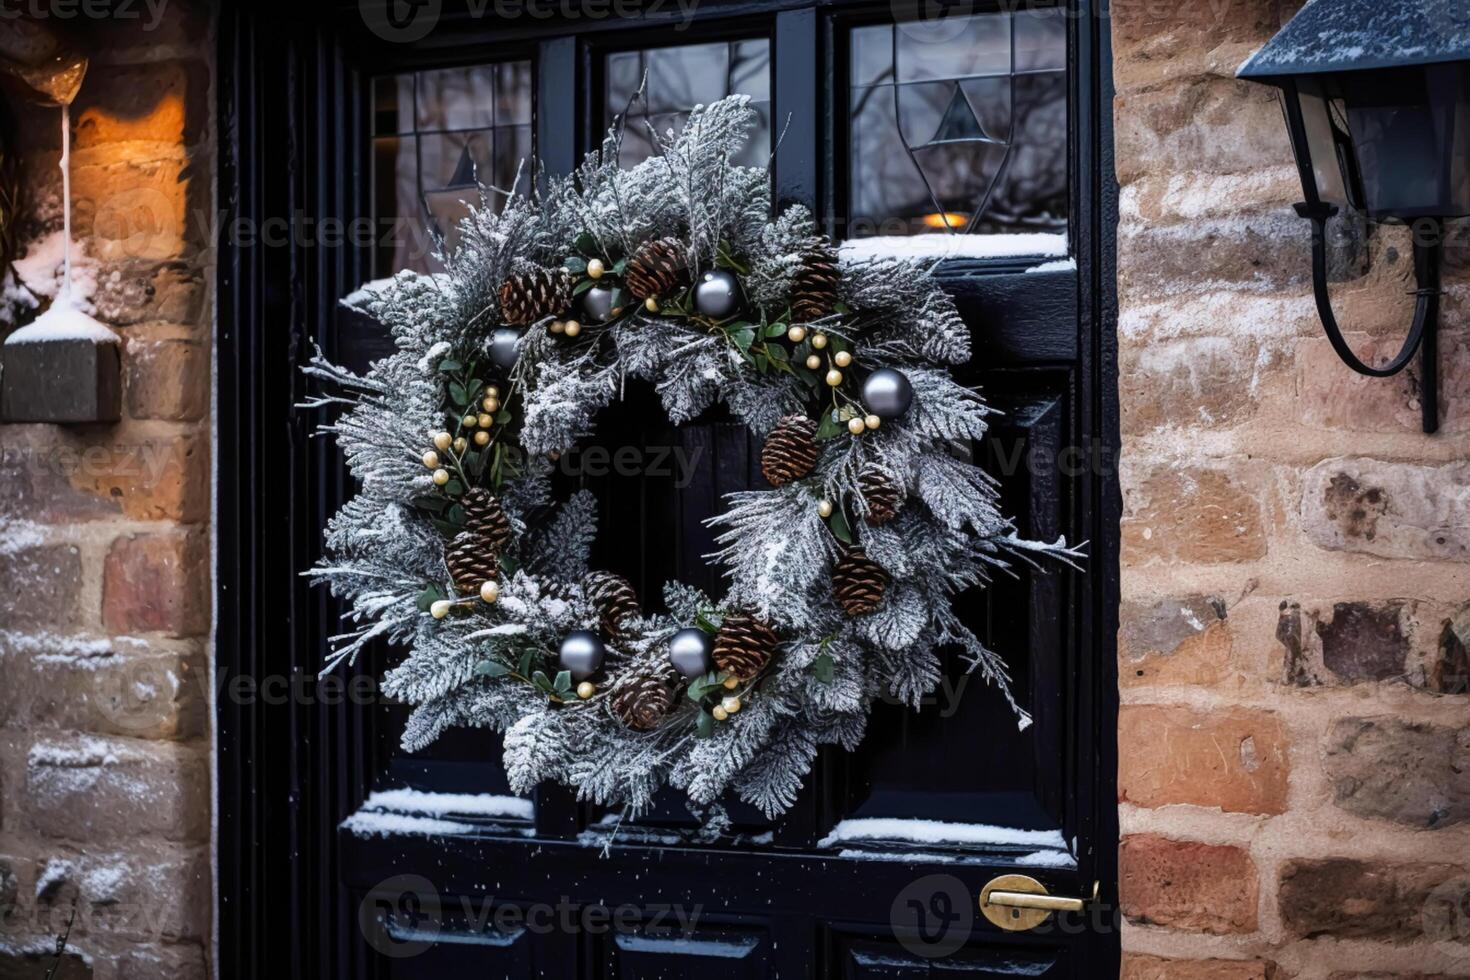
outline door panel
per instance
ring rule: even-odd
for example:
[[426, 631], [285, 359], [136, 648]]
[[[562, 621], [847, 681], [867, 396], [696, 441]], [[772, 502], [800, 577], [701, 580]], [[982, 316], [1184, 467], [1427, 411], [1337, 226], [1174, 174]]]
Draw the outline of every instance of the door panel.
[[498, 927], [492, 914], [484, 923], [475, 918], [481, 906], [472, 902], [470, 915], [466, 915], [462, 906], [448, 905], [434, 910], [436, 928], [428, 932], [409, 917], [387, 913], [381, 921], [381, 930], [369, 940], [384, 955], [390, 980], [440, 980], [450, 971], [462, 969], [466, 963], [473, 963], [477, 976], [531, 977], [537, 975], [534, 937], [525, 926]]
[[846, 980], [927, 980], [971, 978], [978, 980], [1000, 980], [1004, 978], [1034, 978], [1057, 977], [1065, 975], [1060, 955], [1054, 952], [1023, 953], [983, 947], [965, 948], [940, 962], [917, 956], [895, 943], [860, 941], [841, 948], [841, 976]]
[[[1001, 573], [988, 589], [973, 589], [955, 598], [963, 619], [990, 648], [1003, 653], [1011, 670], [1015, 696], [1034, 718], [1024, 732], [1000, 696], [951, 653], [939, 688], [917, 713], [897, 704], [883, 704], [875, 712], [866, 744], [847, 760], [848, 805], [836, 817], [908, 817], [1036, 830], [1068, 828], [1063, 806], [1064, 773], [1053, 763], [1059, 756], [1065, 640], [1056, 575], [1023, 574], [1014, 578]], [[990, 402], [999, 412], [984, 444], [970, 449], [1001, 482], [1003, 510], [1015, 517], [1021, 535], [1053, 540], [1066, 525], [1065, 499], [1053, 468], [1043, 461], [1057, 458], [1065, 421], [1063, 398], [1045, 390], [1059, 381], [1030, 380], [1016, 393], [988, 389]]]
[[[1092, 925], [1004, 934], [975, 912], [975, 897], [994, 874], [1022, 870], [1057, 894], [1113, 893], [1112, 685], [1116, 534], [1111, 475], [1070, 451], [1117, 443], [1111, 383], [1107, 24], [1080, 0], [1082, 16], [1067, 18], [1071, 267], [1025, 273], [1038, 259], [954, 260], [938, 269], [971, 329], [974, 360], [956, 372], [998, 410], [986, 440], [964, 449], [1000, 480], [1003, 505], [1024, 536], [1092, 541], [1087, 570], [1038, 572], [1023, 566], [956, 600], [963, 618], [1009, 663], [1017, 699], [1033, 718], [1022, 730], [1003, 699], [950, 654], [940, 691], [918, 711], [879, 702], [859, 751], [823, 750], [792, 811], [776, 822], [733, 800], [709, 826], [673, 791], [640, 817], [579, 803], [561, 786], [538, 787], [529, 822], [439, 812], [455, 828], [383, 834], [401, 814], [372, 793], [405, 788], [440, 794], [508, 795], [496, 734], [457, 729], [414, 756], [397, 749], [406, 709], [378, 704], [220, 707], [222, 976], [475, 977], [1094, 977], [1116, 971], [1116, 932]], [[284, 25], [236, 10], [222, 23], [222, 117], [230, 124], [221, 196], [233, 213], [356, 216], [372, 212], [372, 79], [494, 62], [522, 62], [533, 89], [535, 152], [562, 173], [596, 140], [607, 106], [600, 87], [609, 52], [768, 38], [775, 158], [773, 183], [782, 204], [807, 203], [841, 236], [845, 180], [846, 30], [891, 19], [905, 5], [710, 0], [676, 36], [668, 14], [609, 19], [485, 20], [447, 9], [440, 28], [419, 43], [387, 44], [363, 31], [357, 3]], [[359, 371], [392, 348], [375, 322], [336, 301], [382, 271], [371, 253], [289, 250], [260, 256], [221, 244], [221, 400], [240, 409], [221, 423], [221, 669], [314, 673], [339, 609], [296, 576], [319, 552], [321, 525], [351, 491], [336, 452], [307, 435], [320, 418], [292, 408], [303, 399], [297, 368], [311, 342]], [[649, 388], [631, 384], [624, 401], [605, 410], [585, 447], [561, 460], [558, 490], [592, 489], [603, 517], [593, 562], [629, 576], [649, 609], [670, 577], [722, 592], [708, 519], [729, 492], [761, 485], [756, 441], [720, 408], [685, 426], [670, 425]], [[943, 875], [968, 923], [944, 955], [900, 932], [895, 903]], [[526, 916], [561, 907], [630, 917], [622, 929], [530, 928]], [[429, 881], [431, 891], [406, 906], [384, 885], [408, 874]], [[437, 910], [435, 937], [412, 956], [392, 955], [420, 942], [414, 908]], [[377, 675], [401, 655], [379, 648], [356, 668]], [[514, 906], [523, 924], [500, 926], [484, 911]], [[670, 931], [652, 920], [670, 906], [686, 914]], [[359, 811], [382, 819], [343, 827]]]
[[688, 930], [640, 927], [609, 936], [603, 944], [602, 976], [619, 980], [662, 980], [696, 976], [706, 980], [757, 980], [771, 975], [772, 965], [770, 936], [763, 931], [745, 928], [714, 926], [702, 926]]

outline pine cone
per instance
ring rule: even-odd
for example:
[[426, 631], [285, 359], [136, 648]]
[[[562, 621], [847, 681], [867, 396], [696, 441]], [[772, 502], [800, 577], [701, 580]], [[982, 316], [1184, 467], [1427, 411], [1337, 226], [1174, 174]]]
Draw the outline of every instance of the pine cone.
[[473, 487], [459, 500], [467, 519], [467, 528], [486, 540], [494, 550], [499, 551], [510, 542], [513, 532], [509, 519], [500, 501], [489, 491], [481, 487]]
[[514, 325], [527, 325], [548, 317], [562, 314], [570, 308], [574, 280], [572, 275], [563, 268], [551, 269], [540, 268], [511, 275], [501, 284], [498, 294], [502, 318], [506, 323]]
[[879, 526], [886, 524], [895, 517], [902, 501], [899, 489], [882, 469], [876, 466], [868, 466], [859, 475], [859, 488], [867, 509], [866, 520], [870, 525]]
[[832, 576], [835, 596], [838, 602], [850, 616], [859, 616], [873, 612], [882, 600], [889, 578], [885, 571], [859, 548], [853, 547], [845, 550], [836, 563]]
[[497, 550], [487, 539], [471, 530], [467, 530], [455, 535], [446, 551], [446, 561], [456, 588], [462, 593], [469, 594], [477, 592], [485, 581], [499, 580], [499, 567]]
[[725, 617], [713, 645], [713, 658], [718, 668], [742, 679], [754, 678], [769, 664], [779, 641], [773, 628], [755, 614], [748, 612], [734, 612]]
[[629, 259], [625, 267], [624, 278], [629, 291], [638, 299], [667, 295], [685, 287], [689, 284], [689, 274], [682, 243], [676, 238], [668, 237], [644, 243]]
[[615, 573], [606, 571], [592, 571], [586, 577], [583, 584], [588, 599], [600, 614], [602, 631], [609, 636], [618, 636], [625, 621], [641, 615], [641, 608], [635, 589], [627, 579]]
[[818, 424], [805, 416], [793, 414], [783, 417], [767, 438], [761, 452], [761, 467], [763, 475], [772, 486], [779, 487], [808, 475], [815, 468], [819, 455], [815, 439]]
[[617, 717], [628, 727], [638, 731], [649, 731], [657, 727], [672, 707], [674, 699], [672, 686], [667, 676], [655, 673], [649, 674], [624, 675], [618, 682], [612, 696], [611, 706]]
[[837, 286], [839, 279], [836, 251], [825, 238], [814, 239], [801, 256], [801, 267], [794, 275], [791, 290], [792, 317], [795, 322], [808, 322], [832, 315], [838, 300]]
[[559, 600], [569, 605], [574, 605], [578, 599], [574, 589], [564, 582], [541, 575], [536, 575], [535, 579], [539, 587], [539, 595], [544, 599], [554, 599]]

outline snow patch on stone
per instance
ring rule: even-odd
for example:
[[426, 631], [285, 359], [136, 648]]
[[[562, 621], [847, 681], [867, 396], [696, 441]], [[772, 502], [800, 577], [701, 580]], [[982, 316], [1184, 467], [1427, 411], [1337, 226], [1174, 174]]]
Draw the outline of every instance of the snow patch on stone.
[[0, 514], [0, 554], [12, 554], [30, 549], [45, 544], [47, 534], [42, 526], [33, 522], [7, 517]]
[[[55, 955], [55, 938], [17, 941], [0, 939], [0, 954], [8, 957], [23, 958], [39, 957], [44, 958], [48, 964]], [[76, 956], [84, 965], [91, 966], [95, 961], [90, 953], [74, 944], [69, 944], [64, 955], [69, 957]]]
[[1223, 333], [1235, 338], [1258, 337], [1279, 337], [1294, 338], [1306, 331], [1313, 335], [1321, 328], [1317, 323], [1314, 302], [1308, 293], [1288, 298], [1243, 295], [1237, 291], [1205, 291], [1187, 298], [1152, 303], [1144, 302], [1126, 304], [1119, 313], [1118, 330], [1120, 338], [1134, 340], [1150, 339], [1161, 340], [1198, 336], [1219, 336]]
[[124, 865], [104, 865], [87, 870], [83, 878], [83, 892], [92, 902], [110, 902], [117, 901], [120, 887], [129, 878], [129, 869]]
[[[65, 237], [61, 230], [55, 230], [27, 245], [25, 256], [15, 260], [12, 265], [20, 284], [34, 297], [53, 299], [59, 295], [64, 275]], [[95, 312], [91, 302], [96, 290], [98, 273], [98, 262], [86, 254], [86, 242], [74, 239], [71, 251], [71, 297], [74, 305], [86, 312]]]
[[74, 863], [66, 859], [50, 858], [38, 876], [35, 885], [35, 895], [39, 898], [44, 897], [54, 889], [62, 885], [74, 875], [76, 869]]
[[114, 746], [100, 739], [84, 736], [70, 744], [39, 742], [31, 747], [27, 757], [28, 768], [47, 766], [67, 768], [79, 768], [115, 765], [122, 761]]
[[0, 647], [31, 656], [38, 662], [68, 662], [84, 668], [90, 668], [96, 665], [96, 661], [111, 657], [122, 643], [135, 644], [142, 648], [147, 647], [134, 637], [104, 638], [59, 635], [47, 632], [33, 633], [22, 633], [11, 631], [0, 631]]
[[1144, 178], [1129, 184], [1120, 191], [1119, 214], [1125, 223], [1157, 223], [1161, 221], [1188, 221], [1252, 213], [1279, 207], [1298, 198], [1301, 192], [1299, 174], [1293, 164], [1264, 168], [1244, 174], [1212, 174], [1192, 173]]

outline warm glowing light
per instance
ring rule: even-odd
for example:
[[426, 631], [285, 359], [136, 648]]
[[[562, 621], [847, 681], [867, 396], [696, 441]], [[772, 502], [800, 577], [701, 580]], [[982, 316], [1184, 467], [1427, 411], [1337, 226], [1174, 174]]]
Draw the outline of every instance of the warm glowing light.
[[924, 215], [922, 219], [925, 226], [936, 229], [961, 228], [965, 226], [969, 220], [969, 216], [963, 213], [951, 212], [937, 212]]

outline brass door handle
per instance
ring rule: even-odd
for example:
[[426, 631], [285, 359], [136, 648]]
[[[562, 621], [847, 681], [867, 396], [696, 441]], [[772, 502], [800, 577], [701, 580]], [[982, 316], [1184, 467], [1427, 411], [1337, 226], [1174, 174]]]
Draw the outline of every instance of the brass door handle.
[[1039, 881], [1026, 875], [1003, 875], [990, 880], [982, 890], [979, 900], [980, 910], [988, 921], [1000, 928], [1009, 931], [1024, 931], [1036, 928], [1055, 912], [1083, 912], [1090, 901], [1096, 901], [1100, 883], [1095, 882], [1090, 899], [1051, 895]]

